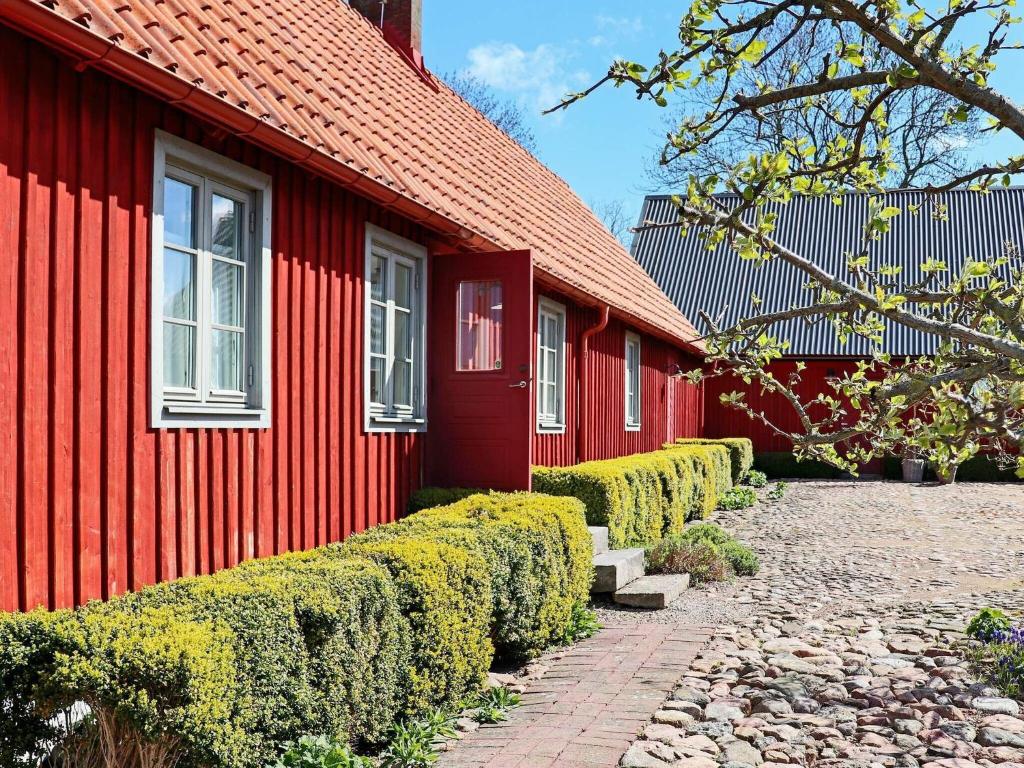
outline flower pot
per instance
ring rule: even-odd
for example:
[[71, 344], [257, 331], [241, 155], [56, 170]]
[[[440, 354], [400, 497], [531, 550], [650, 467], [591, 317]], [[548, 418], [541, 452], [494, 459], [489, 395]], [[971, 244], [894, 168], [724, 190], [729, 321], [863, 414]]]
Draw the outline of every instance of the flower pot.
[[915, 459], [905, 458], [902, 462], [902, 474], [903, 482], [912, 483], [919, 483], [923, 481], [925, 462], [923, 459]]

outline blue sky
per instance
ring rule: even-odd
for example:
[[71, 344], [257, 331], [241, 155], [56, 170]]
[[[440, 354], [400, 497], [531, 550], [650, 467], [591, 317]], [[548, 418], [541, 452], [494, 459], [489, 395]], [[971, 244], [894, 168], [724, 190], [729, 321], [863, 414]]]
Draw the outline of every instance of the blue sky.
[[[556, 103], [562, 94], [590, 84], [604, 73], [616, 56], [649, 63], [661, 48], [675, 49], [679, 19], [688, 4], [685, 0], [645, 0], [631, 4], [583, 0], [515, 0], [508, 2], [469, 0], [424, 0], [424, 52], [427, 64], [434, 72], [469, 71], [491, 85], [500, 95], [517, 100], [530, 117], [541, 160], [562, 176], [592, 206], [620, 199], [634, 222], [644, 193], [653, 190], [644, 170], [661, 145], [666, 112], [649, 102], [637, 102], [628, 91], [606, 87], [569, 110], [553, 116], [540, 116], [541, 110]], [[1024, 53], [1007, 52], [992, 83], [1012, 98], [1024, 101]], [[1004, 159], [1008, 153], [1024, 153], [1024, 147], [1007, 135], [992, 142], [982, 141], [971, 152], [980, 160]]]
[[587, 0], [516, 0], [512, 2], [481, 2], [477, 0], [424, 0], [424, 54], [429, 69], [439, 73], [468, 70], [490, 83], [501, 95], [518, 100], [530, 116], [541, 160], [562, 176], [591, 205], [622, 199], [634, 221], [647, 186], [643, 167], [659, 146], [664, 113], [651, 103], [639, 103], [624, 90], [605, 89], [560, 115], [541, 117], [540, 109], [554, 105], [563, 93], [590, 84], [607, 70], [608, 65], [616, 56], [647, 61], [661, 48], [676, 45], [678, 24], [684, 4], [678, 0], [647, 0], [632, 4], [591, 2]]

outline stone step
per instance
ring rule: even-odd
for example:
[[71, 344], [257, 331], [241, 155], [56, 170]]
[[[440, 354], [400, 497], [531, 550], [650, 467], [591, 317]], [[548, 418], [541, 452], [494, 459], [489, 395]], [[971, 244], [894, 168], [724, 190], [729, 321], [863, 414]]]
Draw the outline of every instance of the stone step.
[[633, 581], [615, 592], [612, 597], [616, 603], [632, 607], [654, 609], [664, 609], [682, 594], [689, 586], [689, 574], [657, 574], [655, 575], [646, 575]]
[[593, 553], [596, 555], [606, 553], [609, 549], [609, 541], [608, 528], [603, 526], [587, 526], [593, 542]]
[[595, 572], [595, 576], [591, 591], [597, 593], [607, 593], [614, 592], [643, 576], [645, 572], [645, 554], [643, 548], [628, 548], [630, 549], [612, 550], [594, 556], [593, 561]]

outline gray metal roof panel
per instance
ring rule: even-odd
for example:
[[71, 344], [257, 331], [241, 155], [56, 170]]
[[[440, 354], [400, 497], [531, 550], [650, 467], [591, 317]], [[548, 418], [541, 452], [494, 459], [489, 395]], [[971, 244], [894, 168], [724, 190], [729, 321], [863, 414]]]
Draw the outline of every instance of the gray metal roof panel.
[[[631, 253], [702, 334], [707, 330], [700, 316], [701, 309], [713, 317], [721, 315], [727, 324], [760, 311], [777, 311], [808, 303], [813, 294], [803, 288], [808, 279], [801, 271], [778, 259], [768, 263], [745, 262], [725, 242], [709, 250], [695, 227], [684, 237], [676, 227], [642, 230], [634, 236]], [[953, 274], [968, 260], [1005, 254], [1007, 244], [1020, 250], [1024, 243], [1024, 188], [1008, 188], [985, 194], [959, 190], [937, 196], [948, 206], [948, 221], [935, 220], [924, 207], [916, 216], [905, 211], [891, 220], [891, 231], [870, 245], [871, 266], [893, 265], [902, 267], [901, 279], [909, 284], [921, 279], [920, 263], [930, 258], [945, 261]], [[789, 204], [769, 204], [766, 209], [777, 213], [775, 240], [838, 276], [846, 275], [846, 255], [859, 247], [868, 208], [868, 196], [851, 193], [839, 207], [826, 198], [795, 197]], [[778, 325], [776, 335], [790, 341], [789, 355], [802, 357], [865, 356], [873, 351], [869, 341], [855, 336], [842, 345], [830, 323], [794, 320]], [[883, 348], [894, 355], [928, 354], [936, 347], [934, 337], [888, 322]], [[647, 196], [641, 211], [640, 222], [669, 223], [678, 219], [678, 211], [669, 196]], [[908, 191], [887, 192], [896, 206], [926, 202], [924, 193]], [[720, 196], [725, 205], [737, 204], [737, 196]], [[752, 292], [763, 301], [757, 310], [751, 300]]]

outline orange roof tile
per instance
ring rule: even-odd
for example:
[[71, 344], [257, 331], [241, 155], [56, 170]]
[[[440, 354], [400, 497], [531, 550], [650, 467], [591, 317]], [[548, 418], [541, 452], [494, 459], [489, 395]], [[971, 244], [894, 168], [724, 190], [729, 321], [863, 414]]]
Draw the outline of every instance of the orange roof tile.
[[[339, 0], [13, 0], [0, 15], [30, 17], [35, 35], [66, 33], [69, 23], [97, 37], [141, 63], [148, 62], [154, 76], [172, 76], [317, 152], [317, 166], [339, 165], [372, 181], [358, 188], [382, 187], [478, 236], [479, 244], [505, 249], [532, 249], [536, 267], [563, 285], [607, 302], [615, 312], [672, 339], [690, 342], [699, 334], [568, 185], [443, 84], [436, 91], [384, 40], [380, 30]], [[98, 65], [123, 75], [124, 66], [105, 53]]]

